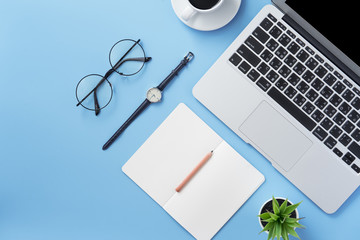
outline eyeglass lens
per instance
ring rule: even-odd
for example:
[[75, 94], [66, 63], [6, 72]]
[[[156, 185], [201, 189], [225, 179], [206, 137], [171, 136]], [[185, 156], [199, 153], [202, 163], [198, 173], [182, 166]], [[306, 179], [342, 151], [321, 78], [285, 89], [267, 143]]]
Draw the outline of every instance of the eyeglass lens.
[[[113, 94], [112, 87], [110, 83], [107, 79], [101, 84], [96, 88], [96, 92], [92, 90], [97, 86], [99, 82], [103, 80], [103, 76], [96, 74], [92, 74], [86, 76], [82, 79], [78, 83], [76, 91], [76, 96], [79, 103], [85, 96], [90, 95], [80, 103], [86, 109], [95, 111], [96, 106], [94, 101], [97, 100], [98, 108], [101, 109], [107, 106], [110, 102]], [[89, 95], [90, 91], [92, 93]], [[96, 93], [96, 98], [94, 96]]]

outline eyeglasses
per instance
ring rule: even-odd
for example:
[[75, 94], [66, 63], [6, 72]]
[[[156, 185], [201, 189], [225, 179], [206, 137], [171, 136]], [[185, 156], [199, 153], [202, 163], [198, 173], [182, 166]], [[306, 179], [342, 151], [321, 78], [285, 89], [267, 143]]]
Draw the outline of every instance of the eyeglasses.
[[122, 76], [131, 76], [136, 74], [141, 71], [145, 63], [151, 60], [151, 57], [146, 57], [144, 49], [140, 44], [140, 39], [136, 41], [131, 39], [124, 39], [115, 43], [110, 50], [109, 55], [109, 60], [111, 67], [104, 76], [97, 74], [90, 74], [82, 78], [78, 83], [76, 87], [76, 97], [78, 102], [76, 106], [82, 105], [81, 106], [88, 110], [95, 111], [95, 115], [99, 114], [101, 109], [106, 108], [112, 99], [113, 93], [112, 83], [107, 79], [115, 72]]

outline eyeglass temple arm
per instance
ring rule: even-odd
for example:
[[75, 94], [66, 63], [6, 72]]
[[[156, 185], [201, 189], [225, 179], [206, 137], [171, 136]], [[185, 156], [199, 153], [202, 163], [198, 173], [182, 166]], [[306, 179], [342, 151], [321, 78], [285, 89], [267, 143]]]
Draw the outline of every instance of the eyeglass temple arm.
[[[140, 57], [138, 58], [129, 58], [125, 59], [120, 62], [116, 62], [118, 63], [114, 65], [113, 69], [116, 70], [124, 63], [128, 61], [134, 61], [143, 62], [147, 62], [151, 60], [153, 58], [149, 57]], [[121, 75], [125, 75], [123, 73], [117, 72]]]
[[94, 92], [94, 99], [95, 113], [96, 117], [100, 112], [100, 108], [96, 92], [96, 89]]

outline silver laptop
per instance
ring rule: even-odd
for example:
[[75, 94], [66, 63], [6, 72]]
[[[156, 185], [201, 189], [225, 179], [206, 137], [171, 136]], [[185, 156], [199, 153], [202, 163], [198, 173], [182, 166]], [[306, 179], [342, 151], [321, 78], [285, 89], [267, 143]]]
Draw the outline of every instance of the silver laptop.
[[273, 0], [274, 5], [268, 5], [264, 7], [193, 88], [193, 95], [214, 114], [245, 141], [250, 144], [269, 160], [274, 167], [324, 211], [329, 214], [335, 212], [358, 187], [360, 182], [360, 77], [360, 47], [356, 36], [357, 29], [350, 30], [349, 25], [357, 26], [356, 9], [353, 2], [323, 1], [322, 5], [309, 0]]

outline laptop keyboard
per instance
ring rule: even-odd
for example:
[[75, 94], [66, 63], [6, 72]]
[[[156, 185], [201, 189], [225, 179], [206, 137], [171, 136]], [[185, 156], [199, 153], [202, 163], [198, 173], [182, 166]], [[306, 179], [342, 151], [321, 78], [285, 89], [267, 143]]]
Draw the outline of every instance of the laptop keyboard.
[[356, 173], [360, 173], [360, 164], [356, 164], [355, 160], [360, 158], [360, 112], [360, 90], [349, 82], [346, 78], [336, 71], [330, 62], [320, 56], [298, 37], [298, 33], [287, 28], [282, 22], [277, 20], [273, 15], [269, 14], [228, 60], [244, 74], [257, 86], [289, 113], [337, 156], [353, 169]]

